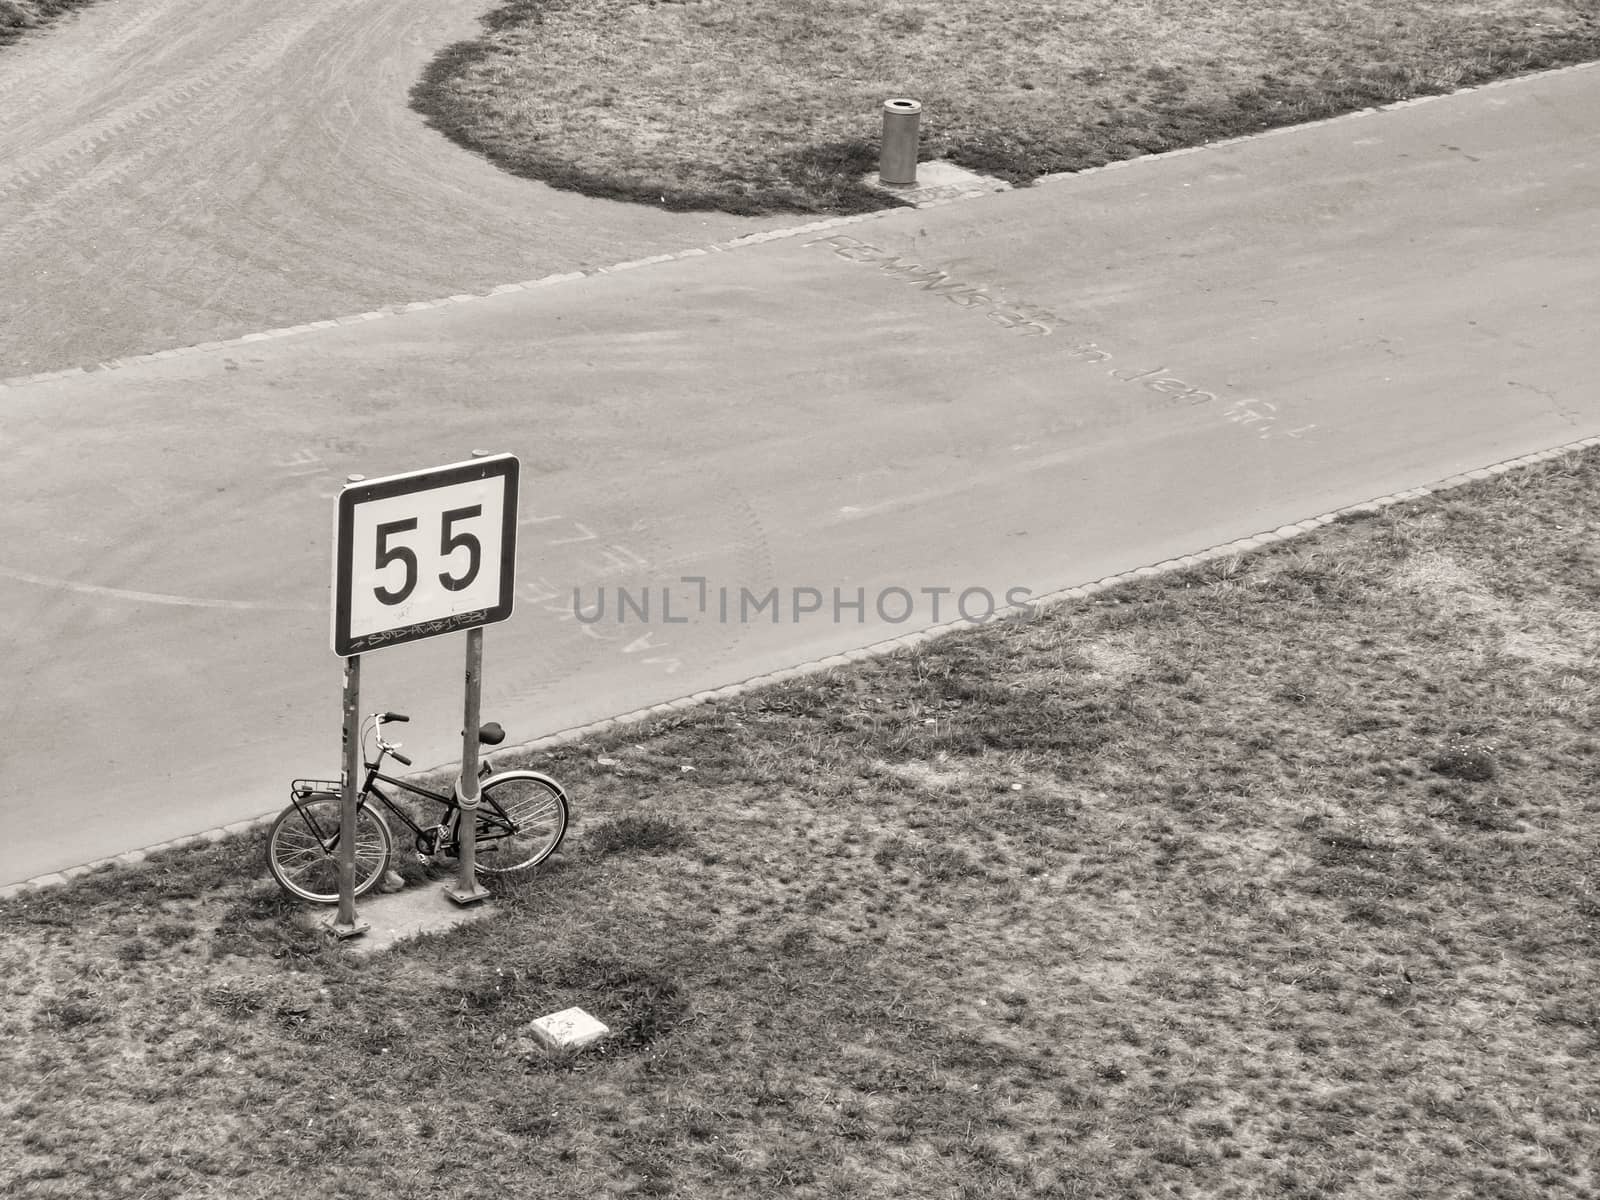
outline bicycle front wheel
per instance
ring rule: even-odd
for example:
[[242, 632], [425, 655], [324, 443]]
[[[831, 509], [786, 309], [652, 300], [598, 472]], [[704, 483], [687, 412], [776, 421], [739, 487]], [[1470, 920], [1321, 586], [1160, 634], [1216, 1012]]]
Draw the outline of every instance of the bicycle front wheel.
[[[302, 899], [317, 903], [336, 903], [339, 899], [338, 860], [341, 798], [321, 792], [286, 808], [273, 822], [267, 840], [268, 865], [273, 877], [284, 890]], [[392, 834], [379, 814], [364, 805], [357, 812], [355, 851], [354, 893], [357, 897], [371, 890], [384, 875], [392, 854]]]
[[493, 775], [482, 783], [476, 818], [477, 839], [474, 858], [478, 874], [502, 875], [534, 867], [556, 851], [565, 835], [569, 814], [567, 797], [559, 785], [548, 777], [532, 771], [509, 771]]

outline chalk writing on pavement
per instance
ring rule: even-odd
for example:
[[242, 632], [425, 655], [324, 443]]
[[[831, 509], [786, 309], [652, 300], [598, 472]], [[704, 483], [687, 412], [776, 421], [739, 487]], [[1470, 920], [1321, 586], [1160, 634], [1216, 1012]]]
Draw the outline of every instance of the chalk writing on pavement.
[[[848, 235], [838, 234], [803, 243], [807, 246], [824, 246], [845, 260], [876, 266], [882, 273], [967, 309], [981, 312], [989, 321], [1028, 336], [1048, 336], [1068, 323], [1057, 314], [1036, 304], [1001, 299], [982, 287], [960, 282], [944, 269], [910, 261], [892, 252]], [[1306, 423], [1289, 430], [1275, 402], [1251, 398], [1233, 400], [1217, 415], [1258, 440], [1279, 436], [1303, 440], [1318, 426]], [[1108, 377], [1166, 397], [1169, 405], [1208, 405], [1219, 401], [1217, 392], [1191, 384], [1165, 366], [1134, 371], [1107, 366]], [[1064, 356], [1087, 365], [1110, 364], [1113, 355], [1090, 340], [1065, 349]]]

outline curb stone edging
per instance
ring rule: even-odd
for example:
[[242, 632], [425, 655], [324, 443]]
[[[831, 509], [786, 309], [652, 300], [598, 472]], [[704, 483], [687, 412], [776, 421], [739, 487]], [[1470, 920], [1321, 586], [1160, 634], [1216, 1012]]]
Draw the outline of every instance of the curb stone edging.
[[[496, 285], [474, 293], [458, 293], [449, 297], [396, 302], [380, 309], [252, 332], [224, 340], [213, 340], [140, 354], [112, 358], [101, 362], [0, 379], [0, 388], [12, 388], [192, 354], [213, 352], [267, 340], [439, 308], [482, 301], [501, 295], [736, 249], [743, 246], [792, 238], [879, 219], [897, 212], [923, 210], [1026, 189], [1008, 188], [996, 191], [969, 191], [917, 205], [909, 209], [893, 208], [823, 219], [799, 225], [756, 232], [720, 242], [584, 270], [556, 273], [521, 282]], [[1532, 80], [1600, 67], [1600, 60], [1532, 72], [1439, 93], [1405, 99], [1306, 122], [1281, 126], [1167, 151], [1118, 160], [1082, 170], [1040, 175], [1033, 184], [1048, 184], [1304, 130], [1489, 89], [1513, 86]]]
[[[1235, 556], [1300, 537], [1344, 517], [1374, 514], [1393, 506], [1445, 492], [1519, 468], [1534, 465], [1600, 446], [1600, 436], [1592, 436], [1449, 477], [1427, 486], [1392, 493], [1186, 555], [1030, 598], [1025, 604], [997, 610], [994, 619], [1080, 600], [1128, 583], [1185, 570], [1215, 559]], [[846, 651], [571, 728], [501, 749], [505, 752], [531, 753], [565, 746], [661, 717], [668, 717], [750, 693], [764, 687], [918, 646], [970, 624], [957, 620]], [[154, 852], [212, 842], [266, 826], [277, 816], [274, 812], [1, 886], [0, 900], [62, 884], [113, 865], [136, 866]]]
[[[859, 224], [898, 210], [888, 210], [834, 217], [795, 226], [756, 232], [721, 242], [585, 270], [561, 272], [519, 282], [496, 285], [473, 293], [458, 293], [448, 297], [396, 302], [379, 309], [246, 333], [235, 337], [184, 345], [141, 354], [121, 356], [95, 363], [0, 379], [0, 388], [8, 389], [180, 357], [235, 348], [267, 340], [344, 327], [402, 315], [478, 302], [500, 296], [663, 263], [739, 249], [746, 245], [798, 237], [846, 225]], [[925, 207], [959, 202], [987, 192], [933, 202]]]

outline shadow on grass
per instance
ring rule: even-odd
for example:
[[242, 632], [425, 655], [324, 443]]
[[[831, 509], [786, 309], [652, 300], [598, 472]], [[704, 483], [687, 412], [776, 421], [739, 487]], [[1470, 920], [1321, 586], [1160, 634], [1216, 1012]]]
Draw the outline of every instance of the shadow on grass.
[[[474, 134], [475, 108], [454, 91], [452, 85], [499, 52], [487, 40], [464, 40], [448, 46], [430, 63], [410, 93], [410, 103], [429, 126], [463, 148], [479, 154], [504, 171], [563, 190], [599, 198], [653, 205], [669, 211], [723, 211], [734, 215], [759, 216], [781, 213], [857, 214], [910, 205], [904, 199], [867, 187], [859, 178], [877, 167], [876, 148], [866, 141], [837, 142], [791, 151], [779, 160], [780, 173], [791, 185], [779, 191], [751, 192], [742, 180], [726, 177], [716, 189], [688, 189], [620, 172], [603, 174], [581, 168], [557, 155], [529, 151], [507, 152], [483, 141]], [[515, 0], [481, 18], [487, 34], [520, 24], [538, 24], [542, 0]]]
[[[690, 1018], [692, 1012], [682, 982], [671, 973], [648, 963], [591, 951], [552, 952], [541, 949], [521, 957], [470, 970], [464, 979], [445, 988], [441, 1000], [445, 1007], [478, 1024], [479, 1032], [490, 1037], [523, 1028], [537, 1016], [583, 1004], [605, 1014], [611, 1033], [603, 1049], [609, 1055], [644, 1049]], [[571, 1069], [579, 1063], [578, 1054], [556, 1054], [540, 1062], [555, 1069]]]
[[[1584, 16], [1579, 28], [1523, 37], [1515, 30], [1487, 29], [1483, 41], [1464, 43], [1446, 82], [1421, 63], [1330, 68], [1314, 81], [1281, 79], [1270, 73], [1219, 100], [1186, 100], [1189, 83], [1179, 71], [1160, 68], [1159, 87], [1142, 101], [1134, 98], [1092, 123], [1026, 128], [1003, 125], [1003, 117], [977, 115], [975, 129], [924, 136], [922, 159], [943, 159], [1022, 187], [1047, 174], [1081, 171], [1113, 162], [1320, 119], [1511, 76], [1600, 58], [1600, 24]], [[649, 204], [673, 211], [716, 211], [753, 216], [781, 213], [848, 215], [907, 205], [904, 199], [867, 186], [861, 180], [876, 167], [876, 140], [835, 141], [811, 146], [773, 145], [770, 177], [784, 181], [776, 186], [757, 186], [730, 173], [702, 188], [677, 187], [620, 166], [613, 172], [579, 167], [557, 152], [497, 146], [493, 137], [480, 135], [482, 113], [470, 88], [460, 88], [481, 64], [508, 53], [488, 39], [498, 32], [542, 25], [546, 0], [513, 0], [481, 17], [486, 36], [449, 45], [433, 60], [411, 92], [411, 106], [438, 132], [510, 173], [594, 197]], [[1098, 71], [1082, 78], [1089, 86], [1105, 82]]]

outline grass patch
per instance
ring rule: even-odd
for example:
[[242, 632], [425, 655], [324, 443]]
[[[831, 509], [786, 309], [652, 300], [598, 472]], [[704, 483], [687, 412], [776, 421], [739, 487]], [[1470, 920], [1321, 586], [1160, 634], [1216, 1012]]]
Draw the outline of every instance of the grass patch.
[[1180, 5], [994, 0], [646, 0], [514, 0], [484, 16], [482, 35], [444, 50], [413, 91], [413, 104], [437, 130], [509, 170], [565, 189], [679, 209], [718, 209], [735, 213], [852, 213], [900, 203], [859, 181], [876, 167], [882, 100], [910, 95], [924, 102], [922, 157], [942, 158], [1022, 185], [1046, 173], [1068, 171], [1600, 57], [1600, 13], [1592, 0], [1486, 0], [1470, 4], [1409, 0], [1356, 0], [1332, 5], [1276, 0], [1223, 0]]
[[[363, 960], [328, 945], [312, 921], [327, 914], [288, 902], [264, 878], [257, 841], [237, 838], [0, 903], [1, 1010], [0, 1191], [21, 1197], [320, 1193], [346, 1195], [809, 1197], [1487, 1196], [1527, 1200], [1594, 1196], [1600, 930], [1597, 559], [1600, 456], [1592, 453], [1505, 475], [1263, 552], [1135, 585], [1016, 624], [983, 628], [538, 757], [575, 795], [578, 823], [561, 862], [500, 895], [498, 916]], [[530, 1019], [577, 1005], [609, 1023], [616, 1036], [576, 1055], [546, 1056], [525, 1032]]]
[[584, 842], [587, 852], [598, 855], [625, 853], [663, 853], [683, 848], [692, 842], [692, 834], [683, 824], [667, 816], [647, 813], [627, 813], [600, 822], [586, 832]]

